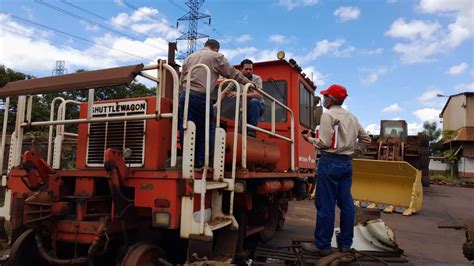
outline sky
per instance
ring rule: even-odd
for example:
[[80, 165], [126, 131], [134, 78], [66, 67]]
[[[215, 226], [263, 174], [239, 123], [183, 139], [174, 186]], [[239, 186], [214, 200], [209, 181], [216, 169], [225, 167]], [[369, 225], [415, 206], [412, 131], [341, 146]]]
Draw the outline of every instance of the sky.
[[[423, 121], [439, 121], [439, 114], [447, 99], [436, 95], [451, 95], [474, 90], [474, 0], [469, 0], [298, 0], [206, 0], [199, 11], [211, 16], [210, 25], [208, 19], [198, 22], [198, 31], [220, 41], [221, 52], [235, 65], [245, 58], [260, 61], [275, 60], [277, 51], [284, 50], [287, 59], [294, 58], [322, 91], [332, 84], [340, 84], [346, 86], [349, 95], [344, 106], [358, 117], [363, 126], [371, 133], [378, 133], [380, 119], [403, 119], [407, 121], [411, 135], [422, 130]], [[178, 18], [186, 14], [188, 9], [184, 0], [29, 0], [0, 0], [0, 64], [18, 71], [39, 77], [50, 76], [57, 60], [64, 60], [69, 74], [81, 69], [89, 70], [142, 63], [149, 64], [160, 58], [166, 59], [168, 42], [173, 41], [187, 31], [187, 22], [182, 22], [176, 27]], [[179, 52], [186, 51], [187, 41], [178, 41]], [[202, 47], [203, 39], [196, 45]]]

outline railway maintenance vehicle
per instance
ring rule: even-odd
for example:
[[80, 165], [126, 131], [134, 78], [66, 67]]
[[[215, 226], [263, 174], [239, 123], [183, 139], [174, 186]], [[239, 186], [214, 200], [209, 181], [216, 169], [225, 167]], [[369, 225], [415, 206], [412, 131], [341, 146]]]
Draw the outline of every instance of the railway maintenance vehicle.
[[[259, 92], [264, 95], [267, 105], [257, 128], [247, 123], [247, 85], [233, 103], [219, 102], [222, 88], [235, 80], [222, 80], [217, 90], [218, 97], [210, 97], [214, 84], [207, 83], [206, 104], [211, 105], [211, 98], [217, 99], [215, 144], [210, 146], [207, 130], [205, 150], [206, 159], [203, 171], [195, 171], [194, 163], [196, 131], [194, 123], [186, 118], [190, 84], [181, 92], [186, 94], [183, 147], [178, 144], [178, 96], [180, 92], [179, 76], [173, 64], [159, 59], [157, 64], [146, 66], [142, 64], [11, 82], [0, 88], [0, 97], [5, 97], [5, 106], [2, 141], [0, 149], [0, 163], [3, 163], [9, 108], [16, 113], [16, 122], [11, 135], [6, 175], [2, 182], [6, 189], [4, 206], [0, 210], [1, 215], [9, 233], [3, 236], [3, 258], [11, 265], [155, 265], [210, 260], [230, 262], [245, 253], [246, 239], [257, 237], [259, 241], [269, 241], [277, 229], [283, 228], [289, 200], [306, 198], [306, 181], [314, 175], [315, 154], [314, 147], [306, 142], [298, 132], [315, 127], [322, 110], [314, 94], [316, 87], [294, 60], [278, 60], [253, 64], [255, 73], [261, 76], [264, 82]], [[138, 75], [157, 82], [156, 96], [96, 101], [96, 91], [130, 84]], [[55, 97], [50, 108], [51, 116], [49, 121], [32, 121], [33, 98], [71, 90], [88, 90], [88, 99], [83, 102]], [[28, 131], [39, 128], [49, 129], [48, 147], [24, 147], [23, 140]], [[72, 137], [76, 139], [74, 168], [63, 168], [63, 141]], [[79, 117], [69, 118], [66, 112], [74, 105], [79, 111]], [[206, 65], [196, 65], [192, 71], [203, 70], [210, 76]], [[77, 125], [77, 132], [66, 132], [67, 125]], [[247, 136], [247, 127], [257, 131], [256, 137]], [[206, 128], [210, 128], [209, 110], [206, 110]], [[15, 98], [16, 106], [10, 108], [10, 98]], [[150, 75], [148, 71], [156, 71], [157, 75]]]

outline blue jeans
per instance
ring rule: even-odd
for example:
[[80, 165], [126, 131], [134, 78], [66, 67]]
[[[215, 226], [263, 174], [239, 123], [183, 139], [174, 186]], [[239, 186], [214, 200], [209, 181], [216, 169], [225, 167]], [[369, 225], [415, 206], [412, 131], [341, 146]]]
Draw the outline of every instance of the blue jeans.
[[[206, 98], [205, 94], [201, 94], [196, 92], [190, 91], [189, 100], [188, 121], [193, 121], [196, 126], [195, 158], [195, 167], [201, 167], [204, 165], [205, 149], [205, 118]], [[178, 123], [178, 127], [180, 131], [180, 139], [181, 147], [183, 147], [183, 140], [184, 136], [183, 123], [184, 105], [185, 95], [184, 91], [181, 91], [179, 98]], [[210, 105], [210, 117], [209, 140], [209, 151], [210, 157], [213, 152], [215, 133], [215, 125], [213, 117], [214, 117], [212, 105]]]
[[353, 240], [353, 229], [355, 221], [355, 209], [351, 193], [352, 177], [352, 160], [349, 156], [334, 155], [323, 152], [319, 160], [316, 182], [316, 198], [315, 203], [317, 211], [316, 228], [314, 233], [315, 239], [315, 244], [318, 248], [323, 250], [331, 248], [331, 241], [334, 229], [335, 215], [335, 209], [336, 203], [340, 210], [340, 225], [341, 231], [337, 238], [338, 247], [350, 248]]
[[247, 111], [247, 117], [248, 123], [254, 126], [257, 126], [258, 119], [263, 115], [264, 109], [264, 104], [258, 99], [256, 98], [252, 98], [248, 100]]

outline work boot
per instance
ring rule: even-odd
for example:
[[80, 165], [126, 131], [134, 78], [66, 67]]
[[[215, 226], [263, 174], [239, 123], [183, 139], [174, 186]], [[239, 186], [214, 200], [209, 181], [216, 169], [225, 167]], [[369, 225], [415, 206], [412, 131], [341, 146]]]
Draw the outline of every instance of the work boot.
[[308, 252], [311, 253], [315, 253], [322, 256], [326, 256], [331, 254], [332, 253], [332, 249], [331, 248], [327, 249], [320, 249], [313, 243], [309, 243], [309, 242], [307, 243], [302, 243], [301, 246], [303, 250]]
[[350, 248], [346, 247], [339, 247], [339, 252], [342, 253], [349, 253], [351, 252], [351, 248], [349, 247]]

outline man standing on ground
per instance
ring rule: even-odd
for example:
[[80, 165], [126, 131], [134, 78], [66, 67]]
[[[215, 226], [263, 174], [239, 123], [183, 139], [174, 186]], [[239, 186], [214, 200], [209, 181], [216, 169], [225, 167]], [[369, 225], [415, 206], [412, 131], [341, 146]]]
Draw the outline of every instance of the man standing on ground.
[[[211, 83], [210, 93], [214, 90], [216, 81], [220, 75], [226, 78], [233, 79], [242, 84], [246, 84], [252, 82], [230, 64], [223, 54], [219, 53], [220, 43], [214, 39], [210, 39], [205, 42], [204, 48], [188, 56], [184, 61], [180, 79], [181, 89], [179, 101], [178, 126], [179, 126], [181, 147], [183, 147], [183, 139], [184, 135], [183, 124], [184, 105], [185, 95], [184, 90], [188, 80], [188, 73], [193, 66], [199, 64], [204, 64], [210, 68], [210, 85]], [[207, 78], [204, 68], [196, 68], [190, 74], [190, 92], [189, 99], [188, 120], [194, 122], [196, 126], [196, 140], [195, 163], [195, 168], [200, 168], [204, 165], [205, 147], [205, 130], [209, 130], [210, 154], [212, 154], [212, 148], [214, 144], [215, 126], [213, 119], [213, 109], [211, 105], [207, 108], [210, 108], [210, 129], [205, 129], [206, 87]]]
[[353, 229], [355, 221], [355, 209], [351, 193], [352, 177], [352, 156], [358, 144], [369, 144], [371, 140], [354, 115], [341, 107], [347, 95], [347, 89], [340, 85], [331, 85], [328, 89], [320, 92], [324, 96], [323, 106], [329, 110], [322, 114], [319, 135], [315, 138], [311, 138], [310, 134], [302, 136], [309, 142], [314, 144], [321, 152], [321, 156], [319, 160], [316, 178], [316, 198], [315, 203], [317, 211], [316, 228], [314, 233], [315, 241], [311, 243], [303, 243], [302, 248], [307, 251], [318, 253], [323, 256], [328, 255], [332, 252], [331, 241], [333, 235], [335, 218], [335, 209], [336, 203], [340, 210], [340, 225], [341, 231], [337, 238], [338, 249], [342, 252], [349, 252], [353, 239]]
[[[250, 125], [257, 126], [258, 120], [263, 114], [265, 105], [265, 102], [262, 95], [257, 91], [251, 87], [248, 92], [247, 97], [247, 120]], [[262, 80], [260, 76], [253, 74], [253, 62], [249, 59], [244, 59], [240, 64], [240, 70], [243, 75], [247, 78], [252, 81], [256, 84], [257, 88], [262, 89]], [[235, 86], [231, 82], [221, 94], [221, 101], [226, 97], [232, 98], [236, 98], [236, 90]], [[255, 137], [255, 130], [248, 130], [250, 136]], [[240, 84], [241, 91], [243, 91], [243, 86], [244, 85]]]

